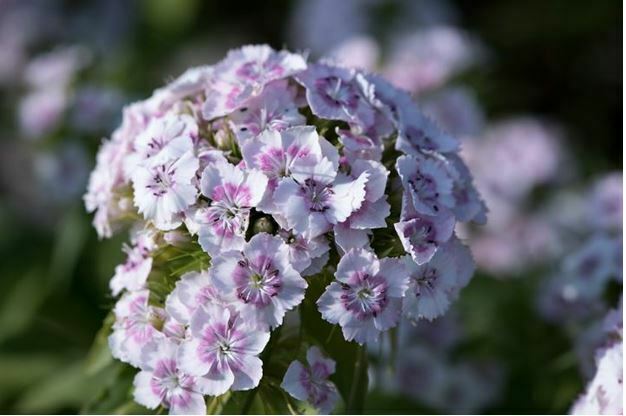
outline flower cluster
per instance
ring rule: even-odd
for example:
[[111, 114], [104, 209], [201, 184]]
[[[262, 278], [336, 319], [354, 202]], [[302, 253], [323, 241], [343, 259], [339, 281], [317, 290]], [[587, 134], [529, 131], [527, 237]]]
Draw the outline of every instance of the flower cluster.
[[[247, 46], [231, 52], [216, 66], [192, 68], [145, 100], [125, 107], [122, 125], [102, 144], [85, 199], [87, 210], [95, 212], [94, 225], [100, 237], [109, 237], [125, 225], [134, 225], [125, 263], [117, 267], [110, 286], [114, 295], [120, 295], [109, 345], [115, 357], [141, 369], [135, 379], [135, 400], [149, 408], [165, 406], [173, 413], [199, 413], [206, 410], [202, 396], [256, 388], [264, 374], [260, 356], [275, 329], [302, 303], [311, 280], [334, 276], [319, 299], [313, 299], [324, 321], [340, 326], [345, 340], [361, 344], [378, 342], [380, 334], [398, 325], [401, 318], [431, 320], [442, 315], [470, 279], [474, 268], [470, 252], [453, 233], [457, 221], [484, 223], [487, 211], [459, 154], [459, 142], [418, 110], [408, 93], [397, 89], [379, 77], [327, 62], [308, 63], [302, 55], [261, 46]], [[307, 354], [309, 368], [295, 361], [286, 372], [282, 386], [293, 398], [308, 401], [323, 412], [330, 412], [339, 394], [330, 380], [335, 366], [314, 345]], [[180, 269], [172, 270], [172, 263], [188, 260]]]

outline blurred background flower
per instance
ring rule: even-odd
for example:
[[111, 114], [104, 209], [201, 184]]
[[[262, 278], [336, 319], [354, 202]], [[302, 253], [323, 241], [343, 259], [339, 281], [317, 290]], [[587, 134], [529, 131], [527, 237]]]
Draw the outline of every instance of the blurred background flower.
[[[109, 385], [116, 375], [101, 372], [106, 359], [90, 348], [112, 302], [106, 285], [125, 255], [119, 249], [124, 236], [99, 243], [81, 201], [98, 144], [120, 123], [123, 105], [149, 93], [190, 66], [213, 63], [229, 49], [245, 43], [268, 43], [275, 47], [285, 46], [383, 74], [398, 86], [411, 91], [420, 105], [443, 127], [462, 139], [463, 154], [490, 211], [487, 225], [456, 230], [470, 245], [480, 270], [450, 312], [441, 319], [398, 328], [399, 341], [380, 344], [384, 359], [373, 363], [366, 412], [479, 412], [498, 413], [567, 412], [591, 380], [590, 389], [597, 385], [597, 364], [621, 333], [622, 241], [622, 163], [618, 138], [621, 132], [620, 24], [618, 3], [562, 0], [497, 1], [373, 0], [300, 0], [242, 4], [193, 0], [90, 0], [82, 2], [55, 0], [5, 0], [0, 3], [0, 222], [4, 234], [0, 242], [0, 408], [3, 412], [70, 413], [81, 411], [133, 412], [132, 404], [114, 408], [99, 407], [96, 403], [131, 403], [127, 388]], [[582, 398], [577, 403], [578, 408], [591, 405]]]

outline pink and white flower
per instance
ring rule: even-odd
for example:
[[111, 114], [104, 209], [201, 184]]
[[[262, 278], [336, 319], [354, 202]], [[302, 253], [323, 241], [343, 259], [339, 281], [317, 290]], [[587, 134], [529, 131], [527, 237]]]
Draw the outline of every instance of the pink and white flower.
[[197, 191], [195, 183], [196, 175], [199, 165], [198, 160], [191, 151], [180, 153], [183, 149], [173, 148], [171, 156], [166, 160], [150, 163], [137, 167], [133, 173], [132, 178], [135, 198], [134, 199], [135, 204], [146, 220], [152, 220], [157, 228], [164, 230], [168, 230], [178, 227], [182, 222], [179, 215], [196, 201]]
[[389, 171], [379, 162], [368, 160], [356, 160], [350, 164], [350, 176], [341, 176], [344, 180], [357, 180], [361, 175], [366, 174], [368, 178], [365, 187], [365, 195], [361, 206], [355, 211], [343, 222], [334, 226], [335, 243], [345, 252], [353, 248], [362, 248], [369, 245], [369, 235], [372, 229], [387, 227], [386, 220], [390, 213], [390, 206], [386, 199], [385, 192]]
[[352, 163], [358, 160], [369, 160], [380, 161], [382, 157], [383, 145], [379, 141], [364, 134], [355, 132], [349, 130], [337, 128], [336, 131], [340, 143], [344, 146], [343, 151], [344, 157], [351, 163]]
[[88, 190], [84, 197], [85, 206], [88, 212], [96, 212], [93, 223], [100, 238], [110, 238], [119, 227], [123, 221], [132, 211], [132, 202], [126, 189], [128, 183], [124, 169], [124, 163], [131, 150], [129, 144], [119, 140], [104, 140], [97, 155], [96, 167], [92, 172], [89, 179]]
[[209, 305], [198, 308], [191, 318], [191, 339], [180, 345], [178, 353], [178, 363], [180, 368], [187, 373], [198, 377], [197, 381], [201, 392], [208, 395], [215, 396], [221, 395], [230, 389], [234, 391], [251, 389], [257, 387], [262, 375], [262, 361], [258, 356], [262, 351], [269, 340], [270, 336], [268, 332], [260, 331], [248, 325], [248, 321], [235, 311], [229, 308], [216, 305]]
[[133, 383], [134, 389], [133, 396], [136, 402], [150, 409], [156, 409], [160, 404], [169, 410], [169, 414], [206, 414], [206, 404], [197, 382], [197, 378], [181, 371], [177, 362], [178, 345], [171, 341], [165, 339], [158, 342], [152, 342], [143, 348], [140, 366], [141, 370], [135, 377]]
[[339, 397], [337, 389], [334, 383], [329, 380], [329, 376], [335, 373], [335, 361], [324, 356], [321, 352], [318, 347], [314, 346], [308, 349], [307, 354], [307, 361], [308, 365], [303, 364], [299, 361], [295, 360], [291, 362], [285, 374], [280, 387], [298, 400], [307, 401], [317, 409], [320, 414], [330, 414], [335, 407]]
[[128, 292], [119, 299], [114, 308], [115, 320], [112, 333], [109, 338], [109, 344], [113, 357], [137, 367], [141, 364], [141, 349], [150, 342], [157, 339], [161, 340], [164, 336], [159, 329], [164, 320], [165, 313], [162, 309], [149, 305], [149, 290], [142, 290], [135, 292]]
[[266, 212], [273, 212], [276, 208], [273, 203], [273, 192], [282, 178], [298, 172], [300, 166], [314, 163], [325, 155], [331, 160], [338, 159], [337, 150], [331, 151], [332, 146], [324, 138], [320, 137], [313, 125], [289, 128], [281, 132], [273, 130], [266, 130], [256, 137], [242, 144], [242, 155], [247, 167], [258, 169], [267, 176], [269, 191], [259, 206], [260, 209]]
[[330, 160], [324, 158], [314, 164], [308, 163], [299, 163], [297, 171], [292, 173], [291, 177], [283, 178], [279, 183], [274, 193], [274, 200], [278, 213], [284, 218], [288, 228], [293, 229], [296, 233], [305, 235], [309, 238], [313, 238], [330, 230], [332, 225], [344, 222], [354, 212], [360, 208], [365, 198], [365, 186], [369, 176], [365, 171], [356, 180], [344, 180], [337, 176], [337, 170], [335, 166]]
[[127, 260], [122, 264], [116, 266], [114, 275], [110, 282], [110, 287], [113, 295], [117, 296], [122, 290], [137, 291], [145, 288], [149, 273], [151, 272], [153, 260], [151, 255], [156, 246], [153, 235], [148, 232], [138, 233], [135, 239], [135, 244], [131, 247], [125, 245], [124, 250], [127, 254]]
[[208, 94], [202, 110], [205, 119], [209, 120], [229, 114], [246, 104], [249, 99], [259, 94], [267, 84], [273, 81], [285, 78], [305, 69], [307, 64], [300, 54], [293, 54], [286, 51], [275, 51], [266, 45], [249, 45], [230, 52], [225, 59], [215, 67]]
[[212, 201], [206, 208], [199, 209], [195, 215], [195, 220], [201, 224], [198, 232], [199, 236], [199, 243], [206, 252], [213, 256], [223, 251], [234, 250], [240, 250], [245, 242], [245, 233], [248, 227], [250, 208], [255, 207], [261, 200], [267, 186], [267, 179], [260, 171], [251, 169], [245, 171], [229, 163], [220, 162], [213, 164], [209, 164], [202, 173], [201, 184], [201, 192]]
[[[207, 411], [203, 396], [257, 388], [264, 373], [260, 356], [273, 330], [292, 319], [287, 314], [303, 302], [308, 282], [302, 276], [336, 274], [316, 303], [323, 319], [341, 327], [344, 339], [362, 344], [377, 342], [382, 332], [397, 326], [403, 314], [411, 320], [431, 320], [443, 314], [471, 277], [474, 268], [471, 254], [453, 234], [456, 221], [485, 222], [486, 209], [460, 156], [458, 142], [418, 110], [410, 94], [374, 75], [324, 62], [307, 65], [305, 55], [275, 50], [261, 44], [232, 51], [218, 65], [192, 68], [147, 98], [126, 107], [121, 125], [101, 147], [85, 200], [86, 209], [96, 212], [94, 222], [100, 237], [109, 237], [124, 223], [133, 225], [126, 261], [117, 267], [110, 285], [114, 296], [120, 295], [109, 342], [114, 357], [142, 369], [135, 379], [135, 400], [149, 408], [166, 407], [173, 413], [198, 413]], [[315, 347], [308, 349], [307, 363], [292, 361], [281, 386], [295, 398], [306, 400], [323, 413], [333, 411], [339, 395], [330, 378], [336, 365]], [[605, 270], [616, 271], [621, 260], [617, 248], [622, 242], [606, 229], [610, 248], [602, 262], [602, 283], [607, 280]], [[582, 269], [600, 273], [585, 258], [571, 262], [579, 289], [584, 290]], [[383, 251], [402, 245], [409, 255], [399, 258], [378, 258], [369, 245]], [[395, 237], [387, 220], [401, 210]], [[388, 171], [394, 162], [398, 177]]]
[[281, 325], [285, 313], [300, 304], [304, 297], [304, 292], [307, 286], [306, 282], [290, 263], [288, 246], [284, 243], [280, 237], [270, 235], [266, 233], [259, 233], [254, 236], [244, 246], [241, 251], [234, 251], [224, 252], [213, 258], [213, 264], [209, 273], [218, 290], [224, 295], [226, 300], [231, 300], [234, 307], [238, 310], [245, 321], [252, 323], [261, 329], [275, 328]]
[[221, 304], [222, 302], [218, 291], [211, 279], [208, 270], [198, 272], [194, 271], [183, 274], [173, 290], [168, 296], [165, 303], [165, 309], [167, 313], [179, 322], [183, 324], [189, 324], [192, 314], [199, 308], [211, 304]]
[[403, 261], [398, 259], [386, 258], [380, 260], [372, 252], [362, 249], [353, 249], [344, 255], [339, 262], [335, 276], [337, 280], [329, 285], [317, 302], [318, 308], [324, 319], [331, 323], [340, 325], [345, 339], [349, 341], [354, 340], [360, 344], [377, 341], [381, 332], [396, 326], [399, 320], [401, 311], [401, 300], [408, 286], [408, 279]]
[[150, 100], [156, 111], [162, 114], [169, 110], [176, 105], [181, 103], [184, 99], [189, 99], [195, 102], [208, 86], [212, 76], [214, 68], [211, 66], [201, 66], [191, 68], [187, 70], [177, 78], [163, 87], [156, 90]]
[[180, 155], [192, 150], [194, 141], [198, 134], [198, 126], [195, 120], [190, 116], [186, 114], [169, 114], [162, 117], [154, 118], [147, 126], [137, 137], [135, 141], [135, 145], [137, 154], [140, 158], [154, 164], [177, 158]]

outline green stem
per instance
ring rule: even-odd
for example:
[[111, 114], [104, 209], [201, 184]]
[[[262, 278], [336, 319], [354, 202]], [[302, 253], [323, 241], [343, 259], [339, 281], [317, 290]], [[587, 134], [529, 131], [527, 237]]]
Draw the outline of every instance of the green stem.
[[254, 400], [258, 387], [251, 391], [250, 391], [242, 408], [241, 414], [244, 415], [248, 414]]
[[348, 414], [355, 414], [359, 413], [356, 408], [357, 403], [356, 402], [357, 391], [360, 386], [364, 356], [364, 346], [357, 346], [357, 354], [349, 397], [346, 405], [346, 409]]

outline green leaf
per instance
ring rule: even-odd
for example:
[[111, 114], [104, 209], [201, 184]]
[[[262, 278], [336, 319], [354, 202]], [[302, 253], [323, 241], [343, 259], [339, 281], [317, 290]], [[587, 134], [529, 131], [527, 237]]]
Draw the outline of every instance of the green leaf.
[[42, 287], [41, 283], [43, 272], [39, 269], [33, 269], [25, 275], [18, 278], [15, 284], [4, 297], [0, 309], [0, 343], [26, 330], [35, 318], [38, 310], [48, 294], [47, 288]]
[[97, 373], [90, 379], [97, 387], [93, 393], [83, 399], [81, 413], [88, 414], [142, 414], [155, 413], [133, 402], [132, 395], [132, 383], [137, 370], [128, 365], [118, 361], [113, 361], [112, 363]]
[[49, 277], [51, 286], [56, 290], [67, 288], [73, 275], [73, 271], [76, 266], [88, 234], [88, 229], [87, 225], [83, 219], [81, 206], [80, 212], [76, 209], [70, 211], [63, 219], [58, 229], [50, 266]]
[[83, 364], [80, 360], [55, 370], [47, 377], [29, 388], [19, 399], [16, 405], [16, 409], [21, 412], [28, 413], [43, 413], [48, 412], [52, 409], [77, 408], [83, 403], [86, 397], [89, 397], [97, 391], [98, 384], [85, 375]]
[[59, 356], [49, 353], [48, 354], [34, 353], [29, 354], [23, 353], [18, 354], [4, 354], [0, 355], [0, 392], [9, 394], [13, 392], [22, 391], [28, 386], [38, 381], [58, 368], [62, 367], [64, 362]]
[[101, 328], [96, 335], [94, 341], [85, 361], [85, 371], [89, 376], [102, 370], [113, 362], [113, 358], [110, 351], [108, 343], [108, 338], [111, 332], [111, 328], [115, 320], [114, 312], [110, 312], [105, 319]]

